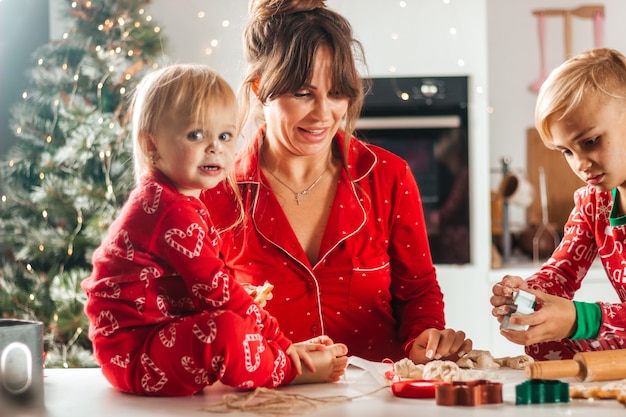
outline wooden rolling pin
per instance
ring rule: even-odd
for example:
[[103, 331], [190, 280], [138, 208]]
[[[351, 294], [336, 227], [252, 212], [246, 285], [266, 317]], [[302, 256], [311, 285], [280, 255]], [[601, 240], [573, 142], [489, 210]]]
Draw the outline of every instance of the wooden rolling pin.
[[570, 377], [575, 377], [581, 381], [599, 381], [623, 379], [626, 378], [626, 349], [620, 349], [618, 350], [613, 350], [586, 352], [579, 352], [570, 360], [563, 360], [545, 361], [530, 363], [525, 366], [525, 374], [528, 379], [556, 379]]

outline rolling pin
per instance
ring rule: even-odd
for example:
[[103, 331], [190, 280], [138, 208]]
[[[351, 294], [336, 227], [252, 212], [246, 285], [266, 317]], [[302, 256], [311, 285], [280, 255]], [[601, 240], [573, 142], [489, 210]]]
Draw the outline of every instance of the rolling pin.
[[561, 360], [545, 361], [530, 363], [525, 366], [525, 374], [528, 379], [556, 379], [570, 377], [574, 377], [581, 381], [599, 381], [623, 379], [626, 378], [626, 349], [613, 350], [586, 352], [580, 352], [574, 355], [573, 359], [569, 360]]

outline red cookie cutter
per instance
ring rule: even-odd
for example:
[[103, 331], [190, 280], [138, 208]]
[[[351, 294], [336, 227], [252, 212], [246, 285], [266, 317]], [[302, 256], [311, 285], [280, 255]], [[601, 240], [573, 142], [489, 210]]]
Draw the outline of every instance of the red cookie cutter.
[[395, 382], [390, 386], [394, 395], [398, 397], [409, 398], [435, 398], [435, 387], [445, 382], [437, 380], [421, 380], [418, 379], [414, 380], [407, 380]]
[[502, 394], [502, 384], [483, 380], [476, 380], [472, 381], [455, 381], [451, 383], [440, 384], [436, 386], [436, 404], [446, 406], [474, 406], [488, 404], [498, 404], [503, 403]]

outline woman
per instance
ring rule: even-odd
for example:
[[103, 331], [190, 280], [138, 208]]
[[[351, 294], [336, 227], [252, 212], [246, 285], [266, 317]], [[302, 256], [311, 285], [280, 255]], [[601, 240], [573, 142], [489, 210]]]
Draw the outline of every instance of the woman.
[[[262, 125], [240, 154], [236, 166], [237, 179], [248, 215], [241, 226], [224, 233], [224, 260], [241, 282], [259, 285], [268, 280], [274, 286], [273, 297], [265, 307], [276, 317], [288, 337], [299, 341], [324, 335], [348, 345], [350, 354], [376, 361], [408, 357], [418, 364], [434, 359], [457, 359], [473, 347], [463, 332], [444, 328], [443, 300], [430, 255], [419, 191], [408, 165], [398, 157], [378, 147], [366, 145], [351, 136], [363, 102], [364, 87], [358, 73], [356, 55], [361, 46], [353, 38], [351, 25], [344, 17], [326, 8], [323, 0], [293, 1], [253, 0], [250, 5], [250, 21], [244, 32], [245, 52], [249, 70], [242, 86], [243, 106], [248, 121], [256, 109]], [[230, 225], [235, 208], [228, 190], [206, 190], [203, 198], [214, 207], [221, 207], [212, 215], [219, 224]]]

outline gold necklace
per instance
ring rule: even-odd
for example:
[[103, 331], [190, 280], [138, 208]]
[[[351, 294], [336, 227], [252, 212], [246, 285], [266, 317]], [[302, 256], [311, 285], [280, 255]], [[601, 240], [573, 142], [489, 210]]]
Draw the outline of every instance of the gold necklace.
[[[268, 166], [267, 172], [268, 171], [273, 178], [274, 178], [281, 184], [294, 194], [295, 202], [296, 200], [297, 205], [301, 205], [301, 198], [306, 195], [310, 194], [311, 190], [323, 179], [325, 175], [328, 171], [328, 166], [320, 175], [309, 187], [304, 190], [299, 192], [294, 190], [271, 171]], [[265, 161], [261, 153], [261, 156], [265, 163]], [[267, 166], [267, 163], [264, 164]]]

